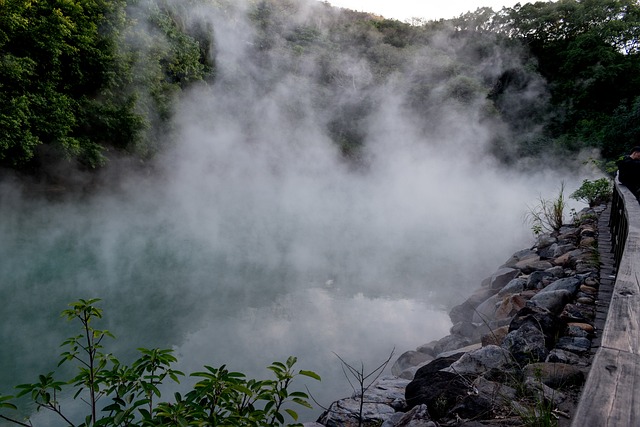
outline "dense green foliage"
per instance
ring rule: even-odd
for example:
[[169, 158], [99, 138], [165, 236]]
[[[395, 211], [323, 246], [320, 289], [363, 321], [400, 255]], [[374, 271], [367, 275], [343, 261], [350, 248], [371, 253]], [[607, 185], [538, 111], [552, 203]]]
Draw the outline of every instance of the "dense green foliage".
[[[406, 23], [304, 0], [250, 0], [245, 14], [252, 26], [242, 47], [252, 58], [251, 68], [237, 68], [238, 79], [268, 91], [270, 86], [290, 75], [305, 79], [312, 105], [325, 119], [326, 132], [348, 157], [356, 160], [369, 135], [367, 125], [374, 107], [384, 101], [373, 90], [391, 81], [406, 87], [402, 109], [415, 117], [425, 135], [433, 131], [433, 124], [445, 120], [443, 105], [477, 107], [480, 121], [508, 127], [509, 134], [495, 135], [489, 151], [505, 162], [549, 152], [572, 155], [584, 149], [597, 149], [605, 159], [614, 159], [637, 142], [640, 135], [640, 65], [639, 60], [640, 6], [636, 0], [566, 0], [520, 4], [496, 12], [486, 7], [449, 20]], [[0, 167], [39, 171], [64, 158], [93, 169], [118, 153], [146, 157], [153, 155], [168, 133], [172, 109], [183, 91], [198, 81], [217, 86], [218, 63], [222, 61], [211, 19], [195, 19], [185, 11], [203, 6], [235, 23], [238, 4], [227, 0], [193, 0], [182, 2], [123, 0], [1, 0], [0, 9]]]
[[[148, 11], [149, 20], [169, 42], [150, 52], [126, 48], [120, 40], [140, 36], [135, 20], [128, 16], [126, 0], [2, 0], [0, 7], [0, 165], [11, 168], [38, 170], [47, 162], [55, 162], [64, 159], [74, 159], [90, 169], [103, 164], [110, 149], [125, 150], [132, 154], [146, 154], [151, 147], [148, 132], [157, 115], [166, 115], [170, 107], [170, 94], [188, 82], [200, 79], [206, 74], [207, 66], [196, 41], [182, 31], [167, 13], [159, 8]], [[142, 97], [148, 93], [153, 97], [150, 103]], [[139, 63], [144, 63], [144, 72], [139, 72]], [[129, 7], [137, 2], [129, 1]]]
[[589, 180], [584, 180], [580, 188], [573, 192], [570, 197], [576, 200], [586, 202], [591, 208], [600, 204], [610, 202], [612, 195], [613, 185], [611, 180], [607, 178], [601, 178], [593, 181]]
[[[185, 374], [172, 368], [177, 361], [171, 349], [139, 349], [140, 357], [129, 366], [124, 365], [112, 354], [104, 352], [104, 338], [114, 338], [109, 331], [94, 328], [94, 322], [102, 318], [102, 310], [96, 306], [98, 299], [74, 301], [62, 314], [66, 319], [80, 322], [80, 334], [67, 339], [62, 345], [66, 349], [58, 366], [69, 363], [76, 363], [77, 375], [67, 380], [57, 380], [53, 372], [40, 376], [35, 383], [19, 385], [17, 397], [29, 396], [37, 410], [51, 411], [67, 426], [185, 426], [189, 425], [264, 426], [285, 425], [286, 417], [297, 421], [298, 415], [290, 404], [311, 407], [307, 393], [288, 390], [293, 380], [299, 376], [321, 380], [314, 372], [301, 370], [296, 373], [293, 368], [297, 359], [291, 356], [285, 363], [275, 362], [268, 367], [276, 378], [271, 380], [248, 379], [243, 373], [231, 371], [224, 366], [217, 368], [206, 366], [204, 371], [190, 374], [199, 381], [184, 396], [176, 392], [171, 401], [161, 401], [161, 387], [169, 379], [176, 383]], [[17, 425], [30, 426], [30, 420], [21, 421], [9, 413], [16, 409], [11, 396], [0, 396], [0, 418]], [[81, 398], [87, 405], [87, 416], [70, 415], [61, 400], [71, 392], [74, 399]]]

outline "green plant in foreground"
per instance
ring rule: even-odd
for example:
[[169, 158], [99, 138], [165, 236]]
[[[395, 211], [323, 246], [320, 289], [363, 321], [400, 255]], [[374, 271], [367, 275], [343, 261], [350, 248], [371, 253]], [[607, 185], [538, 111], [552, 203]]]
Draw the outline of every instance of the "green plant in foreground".
[[601, 178], [594, 181], [586, 180], [588, 179], [583, 180], [582, 185], [574, 192], [569, 196], [573, 199], [587, 203], [591, 208], [602, 203], [606, 203], [611, 200], [612, 192], [612, 181], [608, 178]]
[[[298, 414], [289, 407], [291, 403], [311, 408], [307, 393], [288, 390], [294, 379], [299, 376], [321, 380], [315, 372], [301, 370], [294, 372], [296, 357], [290, 357], [284, 362], [273, 362], [269, 367], [276, 379], [263, 380], [249, 379], [242, 373], [229, 371], [224, 365], [219, 368], [205, 366], [205, 371], [190, 374], [200, 380], [184, 396], [175, 392], [172, 401], [161, 401], [160, 387], [167, 378], [177, 383], [184, 374], [171, 366], [178, 361], [170, 349], [151, 349], [139, 348], [140, 356], [131, 366], [123, 365], [115, 356], [103, 352], [103, 340], [114, 336], [108, 331], [94, 328], [93, 323], [102, 317], [102, 310], [95, 305], [100, 299], [81, 300], [70, 304], [71, 308], [62, 312], [63, 318], [80, 321], [82, 333], [64, 341], [62, 345], [65, 349], [58, 366], [74, 361], [77, 365], [77, 376], [64, 381], [57, 380], [53, 372], [39, 376], [38, 382], [16, 386], [19, 391], [16, 397], [29, 396], [38, 409], [51, 411], [68, 426], [179, 426], [202, 425], [249, 426], [279, 426], [285, 424], [285, 415], [297, 422]], [[81, 398], [89, 407], [88, 414], [79, 422], [74, 421], [74, 417], [64, 411], [59, 398], [71, 392], [74, 399]], [[5, 415], [4, 411], [19, 409], [11, 401], [13, 396], [0, 396], [0, 419], [22, 426], [33, 426], [30, 420], [21, 420]]]

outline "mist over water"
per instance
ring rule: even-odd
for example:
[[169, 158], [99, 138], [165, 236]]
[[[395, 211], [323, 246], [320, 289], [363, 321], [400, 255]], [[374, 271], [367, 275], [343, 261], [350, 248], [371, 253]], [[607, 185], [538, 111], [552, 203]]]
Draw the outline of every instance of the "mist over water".
[[[294, 58], [278, 49], [257, 56], [251, 42], [256, 33], [240, 6], [221, 12], [201, 9], [185, 11], [185, 18], [208, 22], [215, 32], [216, 82], [188, 92], [176, 106], [171, 138], [176, 142], [159, 155], [153, 176], [119, 177], [120, 185], [71, 202], [27, 199], [9, 183], [0, 187], [0, 289], [2, 293], [0, 392], [11, 393], [13, 384], [30, 381], [55, 367], [61, 340], [76, 332], [57, 315], [68, 303], [79, 298], [103, 298], [104, 326], [119, 338], [109, 345], [116, 354], [131, 358], [136, 347], [174, 347], [180, 360], [178, 368], [189, 372], [225, 363], [231, 368], [264, 379], [268, 364], [295, 354], [299, 368], [314, 370], [324, 378], [322, 384], [308, 384], [315, 397], [324, 405], [351, 393], [335, 354], [350, 362], [374, 368], [396, 347], [396, 355], [449, 333], [448, 308], [461, 301], [516, 250], [528, 246], [533, 239], [522, 214], [541, 196], [555, 196], [562, 179], [571, 191], [579, 179], [561, 171], [501, 168], [486, 152], [487, 142], [498, 134], [510, 137], [499, 121], [480, 120], [486, 98], [464, 104], [438, 98], [437, 81], [433, 81], [434, 111], [422, 117], [410, 108], [406, 77], [396, 76], [372, 85], [372, 70], [348, 52], [338, 52], [335, 64], [348, 79], [330, 94], [316, 84], [316, 58], [302, 58], [293, 72], [287, 71]], [[358, 165], [345, 160], [326, 129], [338, 111], [365, 97], [371, 110], [354, 123], [366, 138]], [[498, 75], [505, 60], [496, 58], [491, 73]], [[302, 10], [296, 20], [321, 19]], [[416, 56], [415, 65], [436, 61]]]

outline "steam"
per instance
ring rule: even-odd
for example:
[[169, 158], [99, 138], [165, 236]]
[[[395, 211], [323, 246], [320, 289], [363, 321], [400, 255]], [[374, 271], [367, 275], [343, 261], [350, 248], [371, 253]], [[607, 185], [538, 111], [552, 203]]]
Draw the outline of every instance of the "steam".
[[[2, 384], [21, 383], [46, 370], [39, 357], [47, 350], [55, 356], [57, 340], [48, 333], [60, 323], [55, 317], [68, 301], [96, 296], [103, 299], [108, 325], [120, 338], [114, 345], [121, 351], [140, 346], [175, 347], [185, 371], [226, 363], [250, 375], [261, 376], [269, 363], [296, 354], [301, 368], [314, 370], [326, 379], [312, 391], [323, 404], [351, 393], [333, 354], [374, 367], [395, 347], [399, 353], [445, 335], [450, 325], [446, 313], [449, 306], [462, 300], [516, 250], [531, 244], [531, 235], [522, 215], [541, 196], [554, 197], [562, 180], [571, 192], [580, 179], [573, 169], [521, 168], [504, 169], [486, 152], [496, 136], [508, 141], [513, 136], [496, 115], [486, 114], [489, 101], [462, 76], [457, 81], [442, 77], [456, 57], [465, 55], [466, 41], [439, 35], [432, 45], [400, 63], [400, 71], [383, 80], [356, 51], [336, 52], [331, 61], [311, 55], [295, 56], [280, 37], [272, 41], [275, 47], [267, 51], [257, 49], [258, 31], [247, 17], [246, 4], [221, 2], [223, 9], [201, 7], [182, 10], [184, 22], [214, 30], [217, 79], [188, 91], [176, 105], [171, 146], [158, 157], [154, 176], [120, 177], [121, 186], [72, 202], [44, 202], [23, 198], [9, 184], [1, 189], [0, 279], [7, 309], [2, 311], [2, 341], [10, 343], [3, 355]], [[357, 161], [346, 161], [329, 130], [345, 111], [364, 142]], [[467, 75], [492, 79], [518, 62], [519, 52], [505, 52], [495, 45], [494, 54], [479, 63], [467, 64]], [[321, 26], [333, 12], [311, 2], [291, 12], [292, 23]], [[545, 101], [543, 82], [534, 78], [520, 94], [523, 103]], [[330, 75], [336, 85], [326, 88], [317, 82], [322, 75]], [[429, 89], [417, 94], [411, 90], [418, 79]], [[464, 99], [451, 98], [452, 85], [461, 89]], [[18, 380], [6, 372], [18, 372]]]

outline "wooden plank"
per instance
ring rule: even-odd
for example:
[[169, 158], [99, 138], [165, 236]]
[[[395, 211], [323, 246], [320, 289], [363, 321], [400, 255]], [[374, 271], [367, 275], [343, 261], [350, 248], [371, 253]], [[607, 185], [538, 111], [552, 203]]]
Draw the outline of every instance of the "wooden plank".
[[606, 321], [602, 335], [601, 346], [607, 348], [630, 353], [640, 355], [640, 295], [629, 295], [619, 294], [617, 287], [611, 299]]
[[601, 348], [595, 356], [576, 412], [572, 418], [572, 427], [630, 427], [639, 425], [640, 415], [640, 355], [605, 348]]

